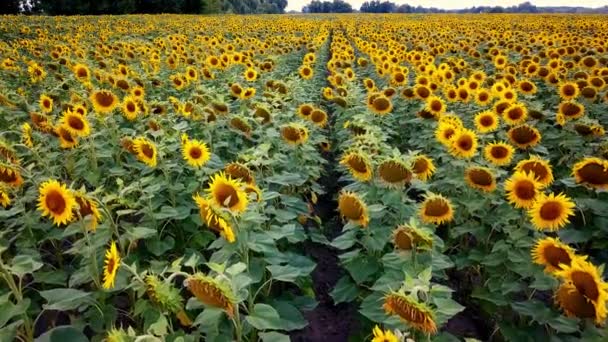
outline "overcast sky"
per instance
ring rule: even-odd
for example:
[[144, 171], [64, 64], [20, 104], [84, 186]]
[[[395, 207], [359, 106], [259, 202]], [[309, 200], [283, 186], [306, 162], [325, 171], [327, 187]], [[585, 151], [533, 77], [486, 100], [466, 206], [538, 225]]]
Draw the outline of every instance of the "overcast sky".
[[[462, 0], [458, 1], [450, 0], [436, 0], [432, 1], [426, 0], [391, 0], [397, 4], [408, 4], [414, 6], [433, 7], [447, 9], [458, 9], [476, 6], [510, 6], [525, 2], [525, 0]], [[530, 0], [535, 6], [572, 6], [599, 7], [608, 5], [608, 0], [583, 0], [579, 1], [565, 0]], [[288, 0], [287, 11], [292, 10], [301, 11], [302, 7], [309, 3], [312, 0]], [[353, 9], [359, 9], [361, 5], [365, 0], [345, 0], [353, 6]]]

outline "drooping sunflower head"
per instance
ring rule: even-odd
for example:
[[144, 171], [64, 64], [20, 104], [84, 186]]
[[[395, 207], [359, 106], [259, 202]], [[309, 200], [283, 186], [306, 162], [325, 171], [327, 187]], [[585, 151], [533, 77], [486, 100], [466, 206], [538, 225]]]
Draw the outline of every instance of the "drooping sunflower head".
[[199, 168], [206, 164], [210, 159], [210, 153], [208, 147], [203, 141], [187, 139], [182, 145], [182, 155], [184, 159], [190, 166], [194, 167]]
[[211, 200], [203, 197], [198, 194], [194, 194], [193, 198], [196, 204], [199, 209], [199, 214], [202, 221], [206, 224], [208, 228], [218, 233], [225, 238], [228, 242], [233, 243], [236, 238], [234, 232], [232, 228], [228, 222], [223, 216], [220, 211], [216, 210], [213, 206]]
[[413, 159], [411, 168], [414, 174], [419, 180], [423, 181], [427, 181], [434, 173], [436, 169], [432, 159], [426, 155], [418, 155]]
[[393, 231], [392, 240], [396, 249], [404, 251], [415, 249], [428, 249], [432, 247], [433, 243], [433, 238], [431, 234], [414, 224], [406, 224], [397, 226]]
[[525, 149], [536, 146], [540, 142], [542, 137], [540, 132], [534, 127], [527, 124], [523, 124], [518, 126], [512, 127], [507, 133], [509, 138], [512, 143], [521, 149]]
[[569, 223], [569, 216], [575, 215], [574, 214], [575, 203], [570, 198], [563, 194], [553, 194], [546, 195], [541, 193], [536, 198], [533, 204], [528, 210], [528, 214], [531, 219], [532, 223], [536, 229], [554, 231], [560, 229], [568, 223]]
[[4, 183], [5, 184], [12, 187], [20, 187], [23, 183], [23, 179], [20, 172], [18, 168], [10, 164], [0, 163], [0, 184]]
[[61, 125], [73, 136], [77, 136], [84, 137], [90, 135], [90, 125], [87, 119], [83, 116], [77, 113], [70, 110], [68, 110], [63, 113], [61, 120]]
[[262, 124], [266, 124], [271, 122], [273, 117], [270, 110], [267, 106], [261, 105], [257, 105], [253, 114], [255, 118], [261, 122]]
[[404, 162], [400, 160], [395, 158], [391, 158], [386, 160], [379, 164], [377, 169], [377, 173], [382, 182], [387, 186], [397, 188], [402, 187], [408, 184], [411, 180], [412, 176], [412, 172]]
[[313, 110], [309, 118], [314, 124], [321, 128], [325, 127], [328, 121], [328, 116], [326, 112], [320, 109], [317, 109]]
[[0, 204], [3, 208], [7, 208], [11, 203], [11, 198], [10, 198], [8, 190], [0, 182]]
[[391, 112], [393, 108], [393, 103], [392, 105], [391, 99], [380, 93], [381, 94], [374, 94], [372, 99], [370, 100], [368, 108], [374, 113], [379, 115], [383, 115], [387, 114]]
[[155, 167], [157, 164], [157, 152], [156, 145], [151, 141], [144, 137], [139, 137], [135, 139], [134, 138], [132, 147], [138, 160], [142, 162], [151, 167]]
[[415, 329], [426, 334], [435, 334], [437, 331], [437, 327], [435, 321], [434, 314], [431, 308], [424, 303], [421, 303], [412, 298], [402, 293], [396, 292], [391, 292], [384, 297], [384, 301], [383, 308], [388, 315], [397, 315], [402, 320]]
[[352, 176], [359, 181], [364, 182], [369, 181], [372, 176], [372, 166], [368, 156], [360, 152], [352, 151], [345, 154], [340, 160], [340, 164], [346, 167], [349, 171]]
[[574, 249], [563, 243], [557, 238], [546, 237], [537, 241], [531, 252], [534, 263], [545, 266], [545, 272], [551, 273], [562, 269], [562, 264], [568, 266], [569, 266], [576, 256]]
[[111, 112], [118, 106], [119, 102], [117, 96], [109, 90], [97, 90], [92, 92], [89, 98], [96, 113], [103, 114]]
[[342, 191], [339, 196], [338, 203], [338, 208], [340, 215], [351, 222], [361, 225], [363, 227], [367, 227], [369, 220], [367, 206], [359, 196], [355, 193], [346, 191]]
[[503, 118], [506, 123], [510, 125], [517, 125], [521, 124], [525, 122], [528, 116], [528, 110], [523, 104], [519, 103], [513, 103], [503, 111]]
[[451, 140], [451, 144], [449, 152], [454, 156], [458, 158], [471, 159], [477, 152], [477, 137], [474, 131], [468, 129], [462, 128], [456, 132]]
[[483, 134], [492, 132], [498, 129], [499, 123], [499, 117], [492, 111], [485, 111], [478, 113], [475, 117], [475, 125], [478, 132]]
[[284, 141], [291, 145], [299, 145], [305, 143], [308, 139], [308, 129], [303, 125], [296, 123], [291, 123], [281, 127], [281, 134]]
[[504, 142], [492, 142], [487, 145], [484, 149], [484, 158], [494, 165], [499, 166], [504, 166], [510, 164], [512, 159], [515, 152], [514, 147]]
[[528, 173], [533, 173], [542, 188], [549, 186], [554, 180], [551, 166], [548, 160], [546, 160], [537, 156], [531, 156], [528, 159], [520, 161], [515, 167], [515, 171], [520, 171]]
[[436, 194], [429, 194], [421, 204], [419, 211], [419, 215], [424, 223], [431, 223], [439, 225], [452, 221], [454, 217], [454, 210], [451, 201], [442, 195]]
[[587, 157], [577, 163], [573, 167], [573, 174], [577, 183], [583, 184], [589, 187], [600, 190], [608, 190], [608, 160], [604, 160], [596, 157]]
[[113, 240], [110, 247], [106, 252], [104, 260], [103, 282], [102, 287], [105, 289], [110, 289], [114, 287], [117, 271], [120, 266], [121, 257], [120, 256], [117, 249], [116, 244]]
[[76, 209], [77, 203], [71, 191], [64, 185], [55, 180], [48, 180], [40, 185], [37, 209], [42, 212], [42, 216], [47, 216], [53, 219], [54, 225], [61, 225], [66, 224], [72, 221], [74, 217], [74, 210]]
[[213, 205], [227, 209], [236, 214], [242, 213], [247, 209], [248, 201], [247, 195], [244, 190], [244, 186], [242, 182], [226, 175], [223, 171], [212, 176], [207, 190], [212, 201]]
[[145, 281], [146, 293], [152, 302], [163, 311], [173, 313], [177, 313], [181, 311], [183, 307], [183, 300], [178, 289], [174, 287], [169, 283], [160, 279], [155, 274], [151, 274], [145, 277]]
[[197, 273], [187, 278], [185, 282], [186, 286], [189, 290], [198, 300], [207, 305], [214, 307], [223, 309], [227, 313], [229, 317], [233, 317], [236, 303], [236, 298], [232, 291], [230, 284], [224, 282], [201, 273]]
[[493, 173], [490, 169], [483, 167], [470, 167], [465, 170], [465, 180], [468, 185], [472, 188], [486, 192], [493, 192], [496, 188], [496, 179]]
[[506, 180], [504, 186], [508, 201], [517, 208], [531, 208], [533, 205], [535, 200], [540, 193], [540, 185], [533, 174], [522, 172], [517, 172], [510, 177], [510, 178]]
[[92, 198], [83, 192], [79, 191], [74, 194], [78, 209], [77, 213], [80, 218], [91, 220], [89, 222], [89, 230], [95, 231], [99, 222], [101, 221], [101, 216], [100, 212], [98, 208], [98, 203]]
[[249, 169], [246, 165], [236, 162], [226, 164], [224, 168], [224, 172], [229, 176], [233, 178], [241, 181], [247, 184], [254, 184], [255, 180], [254, 175], [251, 169]]

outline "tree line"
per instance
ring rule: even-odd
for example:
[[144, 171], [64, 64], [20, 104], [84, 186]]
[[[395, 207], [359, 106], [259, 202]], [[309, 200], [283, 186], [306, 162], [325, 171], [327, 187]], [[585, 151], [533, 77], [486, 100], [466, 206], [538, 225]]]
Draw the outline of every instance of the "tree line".
[[227, 13], [245, 14], [272, 13], [283, 13], [287, 4], [287, 0], [0, 0], [0, 14], [20, 14], [79, 15], [131, 14], [136, 13], [148, 13], [152, 14], [165, 13], [204, 14]]

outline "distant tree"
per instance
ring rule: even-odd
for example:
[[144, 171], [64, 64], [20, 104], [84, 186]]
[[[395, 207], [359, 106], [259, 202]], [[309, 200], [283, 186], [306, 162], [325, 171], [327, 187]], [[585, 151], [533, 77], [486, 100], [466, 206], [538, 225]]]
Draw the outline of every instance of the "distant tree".
[[380, 1], [375, 0], [373, 1], [368, 1], [364, 2], [360, 8], [360, 12], [371, 13], [390, 13], [395, 12], [397, 7], [394, 3], [387, 1], [380, 2]]
[[17, 0], [4, 0], [1, 6], [0, 7], [0, 15], [5, 14], [16, 14], [20, 13], [20, 7], [21, 1]]

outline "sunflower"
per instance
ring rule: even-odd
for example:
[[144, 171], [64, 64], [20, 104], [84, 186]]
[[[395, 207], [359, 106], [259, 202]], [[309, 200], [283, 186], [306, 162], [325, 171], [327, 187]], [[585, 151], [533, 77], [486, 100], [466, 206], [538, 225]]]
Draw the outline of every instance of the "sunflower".
[[503, 118], [505, 122], [509, 125], [516, 125], [521, 124], [525, 122], [528, 116], [528, 112], [526, 107], [519, 103], [513, 103], [503, 111]]
[[454, 217], [454, 211], [450, 200], [446, 198], [441, 195], [435, 194], [431, 194], [426, 196], [425, 200], [421, 203], [419, 211], [419, 215], [424, 223], [431, 223], [439, 225], [452, 221]]
[[82, 64], [77, 64], [72, 67], [72, 69], [76, 78], [82, 81], [88, 81], [90, 77], [90, 71], [88, 67], [86, 65]]
[[437, 332], [437, 328], [433, 312], [425, 303], [421, 303], [402, 293], [398, 292], [392, 292], [384, 297], [384, 302], [383, 307], [387, 315], [397, 315], [404, 321], [413, 328], [426, 334], [434, 334]]
[[412, 177], [412, 171], [408, 168], [406, 164], [400, 160], [392, 158], [384, 161], [378, 165], [377, 172], [378, 175], [384, 184], [390, 187], [396, 187], [394, 188], [402, 187], [410, 182]]
[[0, 182], [8, 185], [12, 187], [20, 187], [23, 183], [23, 179], [19, 170], [13, 166], [6, 164], [0, 163]]
[[475, 101], [478, 106], [486, 106], [492, 101], [493, 97], [491, 93], [488, 90], [484, 89], [480, 89], [475, 95]]
[[173, 287], [171, 283], [167, 281], [163, 281], [157, 276], [151, 273], [144, 278], [146, 294], [147, 294], [153, 304], [159, 308], [163, 312], [177, 313], [183, 310], [183, 300], [179, 290]]
[[304, 126], [300, 124], [296, 123], [291, 123], [281, 127], [281, 133], [282, 137], [288, 144], [293, 145], [299, 145], [305, 143], [308, 139], [308, 129]]
[[88, 120], [83, 116], [77, 113], [70, 110], [68, 110], [63, 113], [61, 120], [62, 127], [68, 131], [70, 135], [76, 137], [76, 136], [83, 137], [90, 135], [90, 126]]
[[433, 160], [429, 157], [425, 155], [417, 155], [413, 160], [411, 168], [414, 174], [419, 180], [423, 181], [427, 181], [434, 173], [436, 169], [434, 165]]
[[533, 204], [528, 211], [528, 215], [535, 228], [539, 230], [546, 230], [553, 231], [558, 230], [570, 222], [568, 217], [574, 215], [575, 203], [570, 198], [563, 194], [556, 195], [552, 193], [547, 195], [541, 193], [536, 198]]
[[212, 204], [218, 207], [226, 208], [235, 214], [241, 213], [247, 209], [248, 201], [247, 195], [243, 189], [244, 187], [242, 182], [226, 175], [223, 171], [211, 176], [211, 181], [207, 190], [210, 196]]
[[425, 110], [429, 112], [436, 118], [440, 117], [446, 110], [446, 106], [442, 99], [440, 97], [436, 96], [429, 96], [426, 101]]
[[62, 184], [55, 180], [48, 180], [40, 185], [37, 209], [42, 212], [42, 216], [48, 216], [53, 219], [54, 225], [59, 225], [66, 224], [72, 221], [77, 204], [76, 200], [70, 190], [67, 189], [66, 185]]
[[540, 193], [540, 184], [538, 183], [534, 174], [522, 172], [515, 172], [510, 178], [506, 180], [504, 186], [508, 201], [517, 208], [523, 208], [528, 209], [532, 207]]
[[585, 114], [585, 107], [581, 104], [574, 101], [569, 101], [565, 102], [562, 102], [559, 104], [557, 116], [562, 116], [566, 119], [571, 120], [577, 119], [581, 117]]
[[132, 96], [137, 99], [143, 99], [145, 95], [145, 91], [143, 87], [139, 86], [137, 86], [132, 88], [131, 88], [130, 92], [131, 96]]
[[528, 173], [533, 173], [541, 187], [544, 188], [548, 186], [552, 183], [554, 179], [552, 170], [548, 160], [543, 159], [537, 156], [530, 156], [530, 158], [520, 161], [515, 167], [514, 171], [520, 171]]
[[474, 131], [467, 129], [463, 128], [456, 131], [456, 132], [451, 140], [451, 144], [449, 152], [454, 156], [458, 158], [470, 159], [476, 154], [478, 142], [477, 141], [477, 137]]
[[126, 96], [123, 100], [123, 102], [121, 107], [122, 113], [125, 118], [130, 121], [134, 121], [136, 120], [139, 113], [139, 107], [137, 103], [137, 98], [130, 96]]
[[253, 114], [256, 119], [257, 120], [263, 124], [267, 124], [271, 122], [272, 120], [272, 116], [271, 112], [269, 108], [263, 105], [257, 105], [255, 108], [254, 114]]
[[317, 126], [322, 128], [326, 126], [328, 119], [327, 113], [324, 111], [320, 109], [314, 109], [310, 115], [310, 120]]
[[103, 280], [102, 288], [107, 289], [113, 289], [117, 272], [117, 271], [120, 266], [121, 259], [116, 246], [116, 242], [112, 241], [109, 249], [106, 251], [104, 263]]
[[256, 89], [252, 87], [251, 87], [244, 89], [244, 90], [242, 94], [241, 99], [249, 99], [255, 96], [256, 92]]
[[510, 164], [513, 157], [515, 151], [514, 147], [504, 142], [492, 142], [487, 145], [484, 149], [484, 158], [494, 165], [499, 166], [504, 166]]
[[11, 204], [11, 200], [8, 192], [0, 182], [0, 205], [5, 208], [6, 208]]
[[139, 137], [133, 140], [133, 145], [132, 147], [138, 160], [142, 162], [151, 167], [155, 167], [157, 164], [157, 149], [155, 144], [151, 141], [143, 137]]
[[313, 69], [309, 66], [308, 65], [304, 65], [299, 68], [298, 72], [300, 76], [301, 77], [306, 80], [311, 80], [314, 75]]
[[512, 143], [521, 149], [525, 149], [536, 146], [540, 142], [542, 137], [539, 131], [534, 127], [527, 124], [523, 124], [518, 126], [512, 127], [507, 133], [509, 138]]
[[305, 119], [309, 119], [311, 117], [310, 116], [315, 109], [314, 105], [309, 103], [305, 103], [300, 105], [297, 110], [297, 114], [301, 117]]
[[90, 220], [89, 227], [92, 231], [95, 231], [99, 222], [101, 219], [101, 215], [99, 211], [97, 202], [83, 192], [75, 192], [74, 197], [78, 206], [78, 209], [77, 213], [80, 218], [85, 218], [89, 217]]
[[465, 180], [468, 185], [472, 188], [480, 190], [486, 192], [493, 192], [496, 188], [496, 180], [494, 175], [490, 169], [482, 167], [470, 167], [465, 170]]
[[206, 224], [208, 228], [217, 232], [229, 242], [232, 243], [235, 241], [235, 237], [234, 232], [232, 228], [226, 219], [222, 216], [220, 212], [214, 209], [210, 200], [201, 196], [197, 193], [193, 198], [199, 209], [199, 214], [202, 221]]
[[580, 93], [579, 87], [578, 87], [577, 83], [573, 82], [564, 82], [566, 83], [562, 83], [559, 87], [559, 94], [562, 99], [566, 101], [572, 100], [576, 98]]
[[488, 110], [477, 114], [475, 117], [475, 125], [478, 132], [483, 134], [492, 132], [497, 130], [499, 125], [499, 117], [492, 111]]
[[237, 98], [241, 97], [244, 91], [244, 90], [241, 85], [237, 83], [234, 83], [230, 85], [230, 91], [232, 96]]
[[248, 167], [240, 163], [234, 162], [232, 163], [226, 164], [224, 168], [224, 172], [229, 176], [233, 178], [241, 181], [247, 184], [255, 184], [255, 179], [253, 173]]
[[25, 146], [29, 148], [33, 148], [34, 146], [33, 140], [32, 137], [32, 128], [29, 123], [26, 122], [21, 125], [21, 132], [22, 130], [21, 137], [21, 141]]
[[522, 80], [517, 83], [517, 85], [518, 91], [523, 94], [528, 95], [532, 95], [536, 93], [537, 91], [537, 87], [535, 83], [529, 80]]
[[204, 142], [197, 140], [193, 140], [187, 139], [182, 145], [182, 155], [184, 159], [191, 167], [199, 168], [206, 164], [210, 159], [210, 154], [209, 150], [207, 146]]
[[426, 86], [424, 85], [418, 84], [414, 87], [413, 91], [416, 97], [422, 100], [426, 100], [428, 98], [432, 95], [432, 91]]
[[376, 325], [373, 329], [373, 336], [374, 336], [371, 342], [397, 342], [399, 341], [397, 337], [390, 330], [386, 330], [384, 331], [381, 329]]
[[201, 302], [207, 305], [223, 309], [231, 319], [234, 315], [236, 298], [231, 289], [230, 285], [225, 283], [221, 280], [210, 277], [201, 273], [197, 273], [187, 278], [185, 281], [186, 286], [193, 295]]
[[545, 266], [545, 272], [550, 273], [561, 270], [563, 266], [561, 265], [569, 266], [576, 256], [574, 249], [563, 243], [558, 238], [546, 237], [545, 238], [537, 240], [535, 245], [531, 252], [532, 258], [534, 263]]
[[362, 200], [358, 195], [352, 192], [342, 191], [339, 196], [338, 203], [338, 209], [342, 217], [345, 218], [351, 222], [361, 225], [363, 227], [367, 227], [369, 220], [367, 208], [366, 204]]
[[392, 237], [394, 247], [399, 250], [406, 251], [411, 250], [415, 248], [428, 248], [432, 247], [433, 241], [432, 235], [413, 224], [407, 224], [403, 225], [399, 225], [393, 230]]
[[108, 90], [98, 90], [91, 93], [90, 98], [89, 98], [95, 111], [99, 114], [103, 114], [112, 112], [119, 104], [117, 96]]
[[48, 96], [44, 94], [43, 93], [40, 97], [39, 101], [40, 109], [45, 113], [50, 113], [53, 109], [53, 99]]
[[562, 265], [562, 269], [555, 272], [556, 277], [562, 278], [564, 282], [556, 292], [555, 300], [562, 310], [570, 317], [589, 318], [594, 318], [596, 323], [602, 323], [607, 317], [606, 304], [608, 293], [608, 285], [602, 280], [600, 270], [594, 265], [580, 257], [573, 259], [570, 265]]
[[454, 125], [447, 123], [443, 123], [441, 121], [435, 130], [435, 137], [437, 141], [441, 143], [448, 148], [450, 148], [454, 137], [459, 128], [454, 127]]
[[583, 184], [592, 188], [600, 190], [608, 190], [608, 160], [604, 160], [594, 157], [587, 157], [580, 161], [574, 165], [572, 173], [575, 177], [576, 183]]
[[372, 166], [368, 156], [362, 153], [353, 151], [345, 154], [340, 160], [340, 164], [347, 167], [352, 176], [357, 180], [363, 182], [369, 181], [372, 176]]
[[379, 115], [383, 115], [387, 114], [391, 112], [393, 108], [393, 104], [389, 98], [383, 95], [378, 95], [373, 98], [373, 99], [368, 107], [372, 112]]

